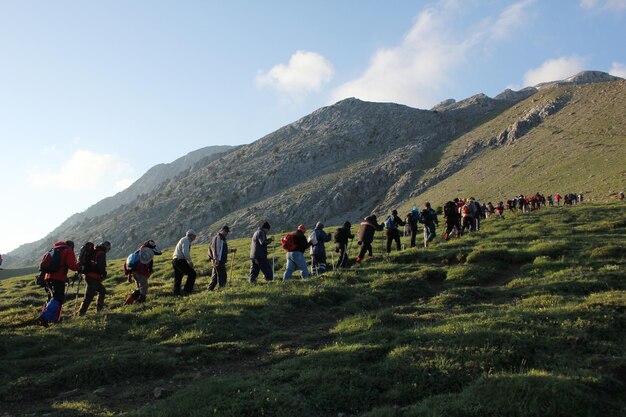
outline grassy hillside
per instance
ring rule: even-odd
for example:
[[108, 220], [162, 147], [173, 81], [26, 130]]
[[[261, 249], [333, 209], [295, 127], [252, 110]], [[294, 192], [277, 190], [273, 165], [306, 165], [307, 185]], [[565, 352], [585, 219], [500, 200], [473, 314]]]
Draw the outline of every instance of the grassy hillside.
[[451, 143], [444, 151], [439, 165], [425, 175], [425, 181], [432, 177], [443, 167], [459, 158], [465, 150], [477, 144], [485, 145], [500, 132], [525, 114], [529, 108], [549, 102], [559, 96], [572, 96], [564, 108], [549, 117], [540, 125], [510, 145], [496, 147], [487, 146], [473, 157], [466, 166], [406, 203], [402, 208], [408, 208], [416, 203], [421, 207], [424, 201], [444, 202], [457, 196], [463, 198], [474, 196], [480, 200], [488, 198], [495, 202], [512, 197], [511, 190], [515, 193], [533, 194], [539, 191], [547, 194], [584, 192], [588, 198], [597, 201], [606, 201], [610, 199], [609, 195], [623, 190], [626, 176], [626, 154], [623, 150], [626, 140], [626, 81], [617, 81], [608, 83], [561, 87], [542, 91], [512, 107], [501, 115]]
[[[614, 416], [626, 414], [626, 220], [626, 204], [612, 204], [547, 209], [524, 216], [516, 215], [485, 221], [481, 233], [448, 242], [437, 241], [428, 249], [410, 249], [375, 258], [363, 266], [302, 281], [249, 284], [245, 281], [248, 240], [231, 242], [238, 249], [233, 276], [226, 291], [206, 293], [207, 277], [198, 278], [198, 292], [187, 298], [169, 296], [171, 282], [170, 252], [158, 258], [147, 304], [122, 307], [122, 301], [132, 288], [120, 274], [122, 260], [110, 261], [111, 276], [106, 282], [110, 294], [104, 314], [71, 318], [77, 287], [71, 288], [63, 323], [44, 329], [31, 325], [44, 295], [27, 277], [0, 280], [0, 407], [7, 415], [92, 416], [414, 416]], [[203, 275], [208, 272], [204, 245], [193, 248], [196, 262]], [[275, 247], [279, 271], [284, 268], [282, 251]], [[373, 246], [380, 255], [380, 240]]]

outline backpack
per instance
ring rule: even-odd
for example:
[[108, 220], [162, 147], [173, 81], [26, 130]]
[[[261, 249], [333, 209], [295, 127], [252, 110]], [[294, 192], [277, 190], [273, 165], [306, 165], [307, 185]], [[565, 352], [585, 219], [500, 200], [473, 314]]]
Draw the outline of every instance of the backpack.
[[39, 271], [46, 273], [54, 273], [58, 272], [61, 268], [61, 254], [63, 250], [67, 249], [67, 247], [62, 246], [60, 247], [52, 248], [47, 252], [43, 256], [39, 264]]
[[425, 223], [430, 222], [432, 221], [432, 217], [429, 209], [423, 209], [421, 213], [422, 222]]
[[140, 260], [140, 250], [137, 250], [128, 256], [124, 265], [124, 270], [126, 274], [127, 274], [134, 270], [134, 269], [138, 264]]
[[397, 229], [397, 225], [392, 215], [391, 215], [387, 217], [384, 222], [384, 225], [386, 229]]
[[454, 202], [450, 201], [444, 205], [444, 215], [447, 217], [452, 217], [455, 215], [455, 211], [456, 205]]
[[465, 204], [462, 208], [462, 214], [466, 216], [469, 215], [470, 215], [470, 210], [468, 206], [466, 205]]
[[292, 233], [290, 233], [281, 238], [281, 245], [283, 249], [287, 252], [292, 252], [296, 250], [297, 246], [295, 240], [295, 235]]
[[81, 248], [79, 254], [78, 260], [79, 268], [79, 273], [84, 273], [91, 272], [95, 266], [95, 245], [91, 242], [86, 242]]
[[344, 228], [342, 227], [340, 228], [338, 228], [334, 235], [334, 242], [337, 243], [344, 243], [344, 242], [346, 239], [346, 232]]
[[309, 236], [308, 238], [308, 242], [311, 243], [312, 246], [316, 246], [318, 244], [318, 240], [316, 230], [313, 230]]

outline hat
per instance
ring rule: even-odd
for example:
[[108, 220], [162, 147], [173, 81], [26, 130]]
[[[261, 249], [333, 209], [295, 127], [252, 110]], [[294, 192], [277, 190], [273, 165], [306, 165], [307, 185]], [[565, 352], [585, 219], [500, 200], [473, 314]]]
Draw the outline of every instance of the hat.
[[324, 228], [324, 224], [321, 222], [317, 222], [315, 226], [316, 229], [322, 229]]
[[108, 241], [103, 241], [97, 246], [104, 247], [107, 252], [111, 249], [111, 243]]
[[229, 233], [230, 231], [229, 227], [228, 225], [224, 225], [220, 230], [221, 231], [225, 231], [223, 232]]
[[306, 226], [301, 224], [301, 226], [300, 224], [297, 228], [298, 231], [306, 231], [307, 227], [306, 229]]
[[345, 221], [343, 226], [346, 228], [350, 228], [351, 227], [351, 223], [349, 221]]
[[418, 213], [419, 211], [420, 210], [416, 207], [413, 207], [412, 210], [413, 213]]
[[270, 225], [266, 220], [261, 227], [261, 228], [266, 229], [270, 229]]
[[197, 236], [197, 234], [194, 229], [189, 229], [188, 231], [187, 229], [186, 236]]
[[75, 245], [73, 241], [69, 240], [65, 241], [65, 244], [72, 249], [74, 249]]
[[392, 210], [392, 215], [396, 216], [398, 214], [397, 210], [393, 209], [395, 210]]

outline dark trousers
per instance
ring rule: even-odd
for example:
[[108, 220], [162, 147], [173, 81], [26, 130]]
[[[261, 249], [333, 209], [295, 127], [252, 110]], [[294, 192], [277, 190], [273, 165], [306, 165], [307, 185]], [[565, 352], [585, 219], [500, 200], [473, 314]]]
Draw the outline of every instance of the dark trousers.
[[470, 216], [465, 216], [467, 217], [463, 217], [462, 232], [463, 234], [467, 228], [468, 229], [472, 232], [475, 231], [475, 224], [474, 217]]
[[174, 272], [174, 283], [173, 292], [177, 295], [181, 295], [181, 291], [182, 277], [187, 274], [187, 279], [184, 286], [183, 290], [183, 294], [187, 295], [191, 293], [193, 289], [197, 275], [195, 270], [189, 265], [186, 259], [173, 259], [172, 264]]
[[401, 244], [399, 230], [397, 229], [387, 229], [386, 233], [387, 239], [386, 247], [387, 253], [391, 253], [391, 249], [392, 241], [395, 241], [397, 249], [399, 252], [401, 249]]
[[311, 266], [312, 272], [314, 272], [317, 274], [321, 274], [326, 272], [326, 255], [324, 254], [313, 254], [315, 255], [311, 255], [312, 262]]
[[268, 259], [264, 258], [262, 259], [251, 259], [251, 264], [249, 276], [249, 282], [254, 284], [257, 280], [258, 276], [260, 272], [263, 272], [264, 276], [267, 281], [273, 281], [273, 271]]
[[369, 254], [369, 256], [373, 256], [372, 246], [372, 242], [362, 242], [361, 249], [359, 253], [359, 259], [362, 259], [367, 251]]
[[46, 281], [45, 280], [47, 290], [48, 300], [49, 301], [53, 298], [58, 301], [61, 306], [65, 300], [65, 295], [66, 283], [61, 281], [51, 279]]
[[409, 235], [410, 237], [410, 247], [412, 248], [416, 246], [416, 236], [418, 231], [416, 227], [415, 229], [410, 229]]
[[347, 264], [347, 243], [337, 243], [336, 246], [336, 250], [339, 254], [338, 263], [337, 261], [336, 267], [337, 269], [341, 268], [345, 268]]
[[104, 305], [104, 301], [106, 294], [106, 290], [104, 286], [101, 281], [95, 278], [91, 277], [85, 277], [86, 288], [83, 301], [80, 308], [79, 314], [84, 315], [92, 301], [97, 292], [98, 298], [96, 307], [96, 311], [101, 311]]
[[220, 263], [218, 266], [214, 266], [212, 272], [212, 279], [207, 290], [212, 291], [218, 284], [220, 289], [226, 287], [227, 277], [226, 266], [224, 263]]
[[446, 228], [444, 238], [447, 240], [452, 232], [452, 231], [456, 229], [456, 236], [459, 237], [461, 232], [461, 229], [459, 224], [457, 220], [455, 219], [447, 219], [446, 222]]

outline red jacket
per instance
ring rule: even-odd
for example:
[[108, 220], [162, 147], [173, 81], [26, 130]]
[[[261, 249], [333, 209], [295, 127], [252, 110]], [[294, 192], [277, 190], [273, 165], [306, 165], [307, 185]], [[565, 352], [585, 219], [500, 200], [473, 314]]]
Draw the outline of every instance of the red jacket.
[[65, 247], [64, 248], [61, 253], [61, 267], [58, 272], [52, 273], [46, 273], [44, 279], [47, 280], [55, 280], [63, 282], [67, 282], [67, 277], [68, 269], [74, 271], [78, 271], [78, 265], [75, 253], [72, 249], [68, 247], [66, 243], [62, 241], [54, 243], [53, 248]]
[[93, 267], [90, 271], [85, 274], [88, 277], [94, 278], [100, 281], [107, 276], [106, 267], [106, 251], [102, 247], [98, 246], [95, 251], [94, 258], [94, 263]]

